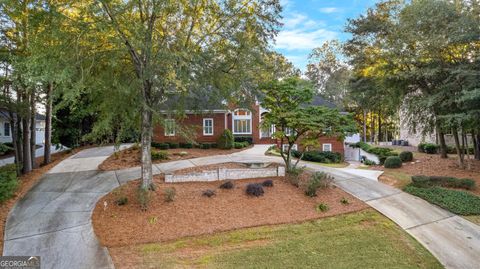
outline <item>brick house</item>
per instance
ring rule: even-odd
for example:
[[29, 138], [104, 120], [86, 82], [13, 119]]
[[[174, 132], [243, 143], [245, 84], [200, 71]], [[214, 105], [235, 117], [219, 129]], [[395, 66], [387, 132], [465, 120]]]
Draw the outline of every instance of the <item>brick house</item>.
[[[268, 111], [260, 106], [257, 101], [251, 108], [236, 107], [225, 109], [220, 105], [207, 109], [186, 110], [184, 118], [180, 119], [166, 118], [163, 125], [159, 124], [154, 127], [153, 137], [153, 141], [158, 142], [183, 142], [186, 140], [184, 135], [180, 134], [177, 130], [178, 126], [182, 126], [186, 129], [190, 129], [190, 134], [196, 142], [203, 143], [215, 143], [219, 138], [225, 129], [230, 129], [235, 137], [251, 137], [254, 144], [279, 144], [277, 139], [271, 137], [276, 127], [273, 126], [267, 130], [261, 130], [260, 125], [263, 117]], [[321, 137], [319, 140], [320, 146], [319, 150], [339, 152], [343, 155], [344, 151], [344, 142], [334, 137]], [[336, 107], [317, 95], [311, 105], [318, 105], [332, 107]]]

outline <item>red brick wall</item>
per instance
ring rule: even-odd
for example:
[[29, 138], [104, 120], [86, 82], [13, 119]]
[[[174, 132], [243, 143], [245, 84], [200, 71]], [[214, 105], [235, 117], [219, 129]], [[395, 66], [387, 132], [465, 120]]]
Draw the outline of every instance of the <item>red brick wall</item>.
[[[176, 123], [177, 126], [186, 126], [190, 130], [194, 130], [194, 135], [193, 139], [197, 142], [216, 142], [224, 130], [225, 128], [225, 113], [214, 113], [212, 114], [188, 114], [186, 118], [182, 120], [177, 120]], [[154, 127], [153, 136], [153, 141], [158, 142], [184, 142], [187, 140], [182, 136], [180, 135], [178, 131], [176, 131], [175, 136], [164, 136], [164, 126], [158, 125]], [[205, 136], [203, 134], [203, 118], [213, 118], [213, 135]]]

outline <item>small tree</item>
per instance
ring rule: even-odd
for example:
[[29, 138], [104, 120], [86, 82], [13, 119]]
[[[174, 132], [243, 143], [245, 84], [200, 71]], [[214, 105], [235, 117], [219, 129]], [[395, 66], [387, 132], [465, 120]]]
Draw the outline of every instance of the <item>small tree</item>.
[[[319, 137], [325, 136], [337, 137], [342, 140], [346, 134], [355, 132], [355, 124], [350, 115], [341, 113], [337, 110], [321, 106], [315, 106], [311, 105], [314, 93], [312, 85], [306, 81], [296, 77], [292, 77], [281, 81], [272, 81], [262, 86], [261, 89], [265, 96], [261, 105], [269, 111], [265, 116], [262, 124], [264, 129], [275, 124], [274, 138], [279, 139], [281, 148], [281, 155], [285, 163], [287, 171], [291, 171], [296, 168], [304, 153], [308, 148], [318, 146]], [[298, 160], [292, 166], [291, 157], [291, 152], [294, 145], [299, 143], [302, 145], [303, 149]], [[284, 151], [284, 145], [288, 146]]]

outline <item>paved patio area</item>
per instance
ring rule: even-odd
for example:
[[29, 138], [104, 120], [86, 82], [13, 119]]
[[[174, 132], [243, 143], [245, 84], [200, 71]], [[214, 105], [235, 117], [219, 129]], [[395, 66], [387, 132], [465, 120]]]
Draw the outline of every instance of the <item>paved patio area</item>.
[[[100, 246], [93, 232], [90, 217], [96, 202], [104, 195], [120, 185], [140, 177], [140, 167], [104, 172], [97, 171], [97, 166], [113, 152], [113, 147], [100, 147], [84, 150], [63, 161], [49, 171], [37, 185], [14, 206], [7, 220], [3, 255], [41, 255], [43, 268], [114, 268], [106, 248]], [[399, 190], [366, 177], [354, 169], [338, 169], [310, 163], [301, 163], [311, 170], [328, 172], [334, 176], [336, 185], [360, 199], [391, 219], [413, 236], [436, 256], [446, 268], [478, 268], [480, 261], [480, 227], [444, 210]], [[281, 158], [262, 155], [269, 146], [259, 145], [244, 151], [229, 155], [215, 156], [157, 164], [153, 168], [154, 174], [200, 165], [239, 161], [282, 162]]]

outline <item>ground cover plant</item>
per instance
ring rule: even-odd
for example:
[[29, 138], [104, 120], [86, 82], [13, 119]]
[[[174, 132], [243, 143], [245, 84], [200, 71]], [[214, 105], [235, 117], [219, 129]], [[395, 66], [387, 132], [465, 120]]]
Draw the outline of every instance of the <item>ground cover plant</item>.
[[403, 190], [411, 194], [419, 197], [429, 202], [437, 205], [453, 213], [461, 215], [480, 215], [480, 197], [477, 196], [464, 191], [448, 189], [440, 187], [434, 186], [435, 187], [422, 188], [416, 187], [412, 185], [408, 185]]
[[444, 176], [425, 176], [421, 175], [419, 176], [412, 176], [412, 186], [425, 188], [426, 187], [438, 186], [450, 188], [462, 188], [467, 190], [471, 190], [476, 188], [476, 184], [474, 180], [471, 179], [450, 177]]
[[[295, 224], [274, 225], [243, 229], [226, 232], [186, 238], [167, 242], [161, 242], [108, 248], [116, 268], [130, 268], [134, 267], [151, 268], [174, 268], [178, 267], [197, 268], [236, 268], [240, 267], [263, 268], [432, 268], [442, 268], [441, 264], [421, 245], [396, 225], [385, 217], [373, 210], [364, 211]], [[319, 211], [315, 214], [325, 214]]]
[[0, 203], [1, 203], [11, 198], [17, 189], [19, 182], [17, 178], [16, 166], [13, 164], [9, 164], [11, 165], [7, 165], [0, 167]]

